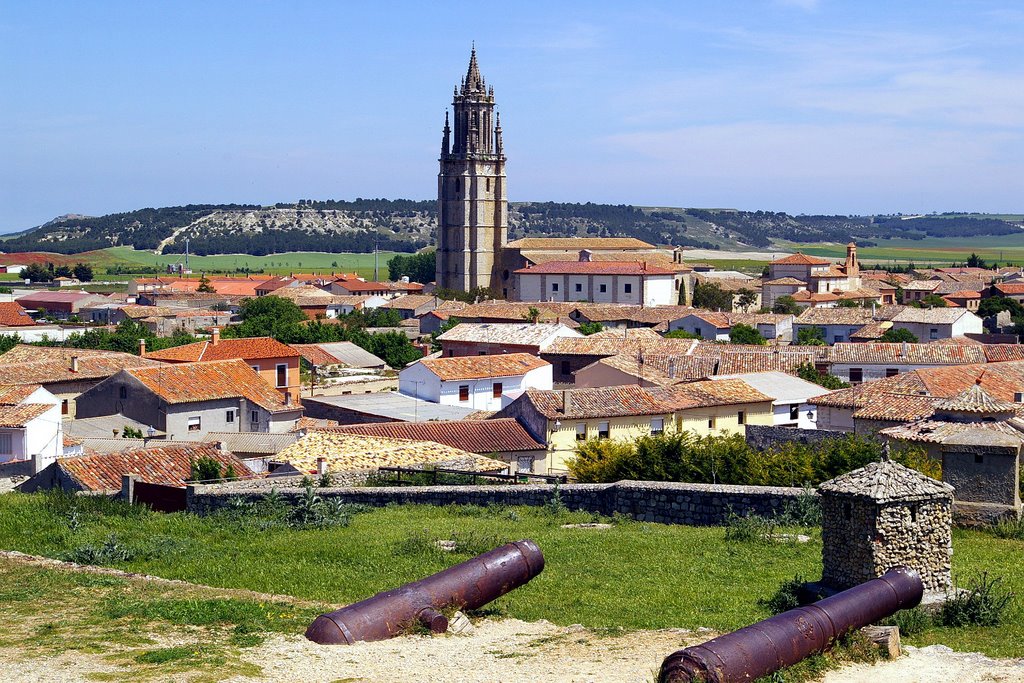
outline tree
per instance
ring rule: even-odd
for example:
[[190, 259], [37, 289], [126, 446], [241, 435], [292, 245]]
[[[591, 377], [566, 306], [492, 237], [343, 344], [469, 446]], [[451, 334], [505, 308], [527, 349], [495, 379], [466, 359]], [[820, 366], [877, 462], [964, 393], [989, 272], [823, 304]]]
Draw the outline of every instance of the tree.
[[862, 307], [862, 302], [858, 300], [852, 299], [842, 299], [837, 302], [837, 307], [844, 308], [857, 308]]
[[123, 425], [121, 432], [121, 437], [127, 439], [143, 439], [144, 437], [142, 430], [128, 425]]
[[31, 263], [20, 274], [23, 279], [28, 279], [32, 282], [49, 282], [53, 280], [54, 276], [53, 272], [44, 266], [38, 263]]
[[681, 329], [678, 329], [665, 333], [664, 337], [672, 339], [702, 339], [701, 335], [689, 332]]
[[66, 265], [62, 265], [57, 267], [54, 271], [54, 277], [63, 277], [68, 278], [72, 277], [73, 273], [72, 268]]
[[803, 380], [817, 384], [827, 389], [833, 390], [845, 388], [849, 388], [851, 385], [834, 375], [819, 372], [811, 362], [805, 362], [797, 367], [797, 376]]
[[437, 338], [460, 323], [460, 320], [455, 317], [451, 317], [442, 324], [437, 331], [431, 334], [431, 346], [433, 351], [436, 352], [441, 350], [441, 344]]
[[215, 289], [212, 285], [208, 277], [204, 274], [200, 277], [200, 281], [196, 291], [204, 293], [215, 293]]
[[1024, 307], [1018, 302], [1010, 298], [996, 296], [983, 299], [980, 303], [977, 313], [980, 317], [988, 317], [996, 315], [1003, 311], [1010, 311], [1012, 318], [1024, 317]]
[[890, 328], [884, 332], [880, 339], [883, 342], [897, 343], [901, 342], [916, 343], [919, 341], [916, 335], [904, 328]]
[[89, 265], [82, 263], [77, 263], [72, 270], [73, 276], [81, 282], [89, 282], [93, 280], [93, 270]]
[[966, 262], [966, 266], [972, 268], [980, 268], [984, 269], [989, 267], [984, 260], [975, 253], [972, 252], [968, 258]]
[[602, 324], [598, 322], [587, 322], [579, 324], [578, 331], [585, 336], [588, 336], [600, 332], [604, 329]]
[[523, 314], [523, 318], [528, 321], [535, 324], [539, 322], [541, 315], [541, 311], [537, 308], [532, 306], [528, 308], [527, 313]]
[[733, 326], [730, 331], [730, 343], [735, 344], [760, 345], [765, 345], [767, 340], [759, 333], [757, 329], [749, 325], [740, 323]]
[[719, 311], [732, 311], [733, 296], [732, 293], [722, 290], [719, 284], [711, 282], [698, 282], [694, 288], [693, 299], [693, 307]]
[[809, 326], [807, 327], [801, 327], [798, 331], [796, 345], [821, 346], [826, 345], [824, 328], [814, 326]]
[[190, 469], [189, 480], [203, 482], [238, 478], [232, 465], [222, 469], [220, 463], [214, 459], [207, 456], [203, 456], [191, 462]]
[[746, 288], [742, 288], [736, 291], [737, 298], [736, 303], [737, 307], [744, 312], [748, 312], [749, 308], [757, 303], [757, 295], [753, 290]]
[[243, 337], [262, 336], [277, 336], [274, 332], [308, 319], [306, 315], [293, 301], [272, 295], [247, 299], [242, 305], [239, 312], [243, 322], [236, 328], [228, 328], [235, 331], [235, 336]]
[[433, 281], [435, 277], [436, 261], [436, 251], [431, 249], [412, 255], [396, 255], [387, 262], [389, 277], [393, 281], [397, 281], [404, 276], [415, 282], [425, 283]]
[[947, 301], [940, 296], [935, 294], [929, 294], [922, 299], [921, 302], [922, 306], [926, 308], [943, 308], [948, 306]]
[[777, 298], [774, 303], [772, 308], [772, 312], [778, 314], [787, 314], [798, 315], [801, 311], [799, 306], [791, 295], [784, 295]]

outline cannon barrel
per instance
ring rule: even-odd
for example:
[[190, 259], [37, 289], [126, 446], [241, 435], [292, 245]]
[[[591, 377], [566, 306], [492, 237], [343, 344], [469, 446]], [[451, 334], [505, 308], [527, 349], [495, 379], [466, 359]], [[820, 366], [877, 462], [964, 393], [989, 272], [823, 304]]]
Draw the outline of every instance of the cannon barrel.
[[808, 656], [826, 651], [842, 635], [890, 616], [900, 610], [918, 605], [923, 595], [923, 584], [917, 572], [904, 566], [887, 571], [884, 575], [806, 606], [796, 608], [701, 644], [674, 652], [663, 660], [658, 683], [728, 683], [754, 680], [801, 661]]
[[544, 557], [538, 546], [530, 539], [507, 544], [418, 581], [384, 592], [336, 611], [318, 616], [304, 634], [308, 639], [321, 644], [350, 644], [355, 642], [384, 640], [400, 634], [412, 625], [419, 623], [434, 633], [447, 631], [448, 620], [440, 611], [446, 608], [476, 609], [523, 585], [539, 574], [544, 566]]

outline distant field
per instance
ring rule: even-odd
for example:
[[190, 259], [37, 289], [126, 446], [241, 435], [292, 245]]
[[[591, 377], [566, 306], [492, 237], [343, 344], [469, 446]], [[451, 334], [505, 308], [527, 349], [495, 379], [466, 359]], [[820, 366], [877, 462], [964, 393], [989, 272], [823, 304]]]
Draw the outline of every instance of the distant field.
[[[861, 262], [866, 264], [891, 262], [902, 263], [911, 261], [920, 266], [932, 264], [939, 265], [964, 261], [973, 252], [990, 262], [1024, 264], [1024, 232], [1014, 235], [973, 237], [964, 239], [950, 238], [927, 238], [920, 240], [880, 240], [877, 247], [858, 247], [858, 254]], [[825, 257], [840, 258], [845, 256], [846, 244], [822, 243], [805, 244], [781, 242], [779, 248]]]
[[[264, 256], [237, 254], [206, 256], [189, 256], [190, 266], [195, 273], [206, 271], [232, 271], [242, 268], [276, 274], [303, 271], [356, 272], [365, 277], [373, 277], [374, 254], [307, 252], [289, 252]], [[163, 269], [168, 265], [180, 262], [184, 256], [177, 254], [158, 255], [148, 251], [138, 251], [130, 247], [113, 247], [74, 255], [66, 255], [41, 252], [6, 254], [2, 256], [3, 262], [29, 263], [50, 261], [58, 265], [85, 262], [96, 268], [132, 265], [148, 266]], [[379, 252], [380, 271], [386, 276], [386, 263], [398, 252]]]

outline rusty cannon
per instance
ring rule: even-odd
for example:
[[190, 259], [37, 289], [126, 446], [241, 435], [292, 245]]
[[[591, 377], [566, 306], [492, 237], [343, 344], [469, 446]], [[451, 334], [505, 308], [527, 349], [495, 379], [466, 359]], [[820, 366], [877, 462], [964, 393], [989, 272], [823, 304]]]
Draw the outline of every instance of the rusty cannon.
[[435, 633], [444, 633], [448, 627], [448, 619], [441, 611], [447, 608], [476, 609], [525, 584], [538, 575], [544, 567], [544, 556], [533, 540], [523, 540], [504, 545], [421, 580], [381, 593], [362, 601], [317, 617], [304, 633], [308, 639], [321, 644], [349, 644], [359, 641], [377, 641], [400, 635], [412, 626], [419, 624]]
[[884, 575], [808, 605], [796, 608], [701, 644], [680, 650], [666, 657], [662, 664], [658, 679], [659, 683], [729, 683], [755, 680], [829, 649], [837, 639], [847, 633], [892, 615], [902, 609], [915, 607], [921, 602], [924, 584], [915, 570], [902, 567], [888, 571]]

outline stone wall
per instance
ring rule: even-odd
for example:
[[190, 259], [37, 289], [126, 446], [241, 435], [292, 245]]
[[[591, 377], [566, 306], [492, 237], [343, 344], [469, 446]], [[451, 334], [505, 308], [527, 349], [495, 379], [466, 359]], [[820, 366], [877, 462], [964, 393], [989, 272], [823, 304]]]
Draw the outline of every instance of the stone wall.
[[823, 429], [799, 429], [791, 427], [770, 425], [759, 425], [747, 424], [746, 429], [746, 443], [755, 449], [763, 451], [784, 443], [817, 444], [824, 440], [832, 438], [843, 438], [850, 435], [846, 432]]
[[[787, 502], [796, 500], [805, 490], [797, 488], [736, 486], [651, 482], [622, 481], [614, 484], [571, 484], [558, 486], [558, 493], [565, 507], [608, 515], [619, 513], [640, 521], [693, 525], [718, 525], [724, 522], [731, 511], [739, 515], [752, 514], [771, 516], [782, 512]], [[336, 498], [346, 502], [378, 507], [390, 504], [543, 505], [550, 502], [555, 492], [555, 485], [530, 484], [526, 485], [470, 486], [316, 488], [316, 492], [323, 498]], [[188, 510], [203, 514], [223, 508], [233, 496], [256, 497], [266, 494], [272, 486], [287, 500], [296, 501], [302, 494], [301, 477], [265, 479], [210, 485], [189, 486], [188, 491]]]

